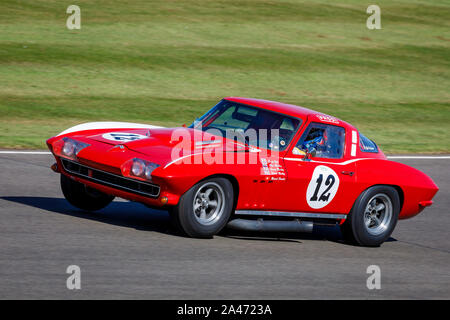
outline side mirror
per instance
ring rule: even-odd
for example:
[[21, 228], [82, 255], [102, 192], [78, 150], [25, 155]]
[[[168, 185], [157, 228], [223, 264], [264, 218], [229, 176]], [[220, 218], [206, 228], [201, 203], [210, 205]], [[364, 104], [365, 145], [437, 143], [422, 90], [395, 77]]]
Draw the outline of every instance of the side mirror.
[[195, 118], [195, 119], [192, 124], [192, 125], [194, 128], [197, 127], [197, 126], [200, 122], [199, 118]]

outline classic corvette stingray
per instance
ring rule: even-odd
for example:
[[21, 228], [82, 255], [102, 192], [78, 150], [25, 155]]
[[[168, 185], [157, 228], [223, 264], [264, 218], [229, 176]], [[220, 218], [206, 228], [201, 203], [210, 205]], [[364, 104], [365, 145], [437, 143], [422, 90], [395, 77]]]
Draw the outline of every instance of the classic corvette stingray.
[[66, 199], [73, 205], [84, 210], [99, 210], [108, 205], [115, 196], [143, 203], [151, 207], [168, 210], [173, 224], [186, 235], [193, 237], [211, 237], [226, 226], [241, 230], [310, 232], [315, 224], [339, 224], [345, 239], [357, 245], [378, 246], [390, 236], [398, 220], [413, 217], [431, 204], [438, 187], [427, 175], [409, 166], [388, 160], [378, 146], [350, 124], [331, 116], [298, 106], [263, 100], [230, 97], [225, 98], [188, 127], [170, 128], [119, 122], [96, 122], [75, 126], [48, 140], [47, 145], [57, 160], [52, 169], [61, 174], [61, 188]]

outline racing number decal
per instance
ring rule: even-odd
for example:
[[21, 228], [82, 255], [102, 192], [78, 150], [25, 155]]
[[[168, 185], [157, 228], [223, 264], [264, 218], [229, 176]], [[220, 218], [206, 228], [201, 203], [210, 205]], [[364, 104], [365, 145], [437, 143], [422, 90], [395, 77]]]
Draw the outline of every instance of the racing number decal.
[[312, 177], [309, 183], [306, 196], [308, 205], [314, 209], [319, 209], [324, 207], [330, 203], [334, 197], [338, 189], [339, 185], [339, 178], [334, 170], [326, 166], [320, 165], [315, 168]]
[[119, 132], [110, 132], [112, 133], [107, 133], [102, 135], [103, 138], [108, 140], [124, 142], [127, 142], [141, 139], [148, 138], [147, 136], [142, 135], [133, 133]]
[[335, 182], [335, 179], [333, 175], [328, 175], [325, 185], [328, 186], [326, 190], [321, 194], [319, 198], [318, 197], [318, 193], [322, 184], [323, 176], [321, 173], [316, 181], [317, 185], [313, 195], [310, 199], [310, 201], [328, 201], [329, 199], [330, 193], [326, 193], [332, 188]]

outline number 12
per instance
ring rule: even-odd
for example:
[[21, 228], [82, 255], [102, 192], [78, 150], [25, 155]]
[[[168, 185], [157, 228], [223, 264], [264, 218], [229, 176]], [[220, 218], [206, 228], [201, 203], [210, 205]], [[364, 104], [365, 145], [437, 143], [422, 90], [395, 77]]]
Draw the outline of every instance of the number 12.
[[331, 193], [326, 194], [332, 187], [334, 185], [335, 181], [335, 177], [331, 174], [327, 177], [325, 182], [325, 186], [328, 186], [325, 191], [321, 194], [319, 198], [318, 197], [318, 193], [322, 184], [323, 179], [323, 175], [321, 173], [316, 181], [317, 185], [315, 191], [313, 195], [310, 199], [310, 201], [328, 201], [330, 194]]

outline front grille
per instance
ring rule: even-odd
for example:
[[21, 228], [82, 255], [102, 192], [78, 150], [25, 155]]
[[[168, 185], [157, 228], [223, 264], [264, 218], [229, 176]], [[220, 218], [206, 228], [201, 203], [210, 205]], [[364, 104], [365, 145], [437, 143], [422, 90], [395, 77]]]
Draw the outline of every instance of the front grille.
[[153, 184], [135, 180], [89, 167], [73, 161], [65, 159], [61, 159], [65, 171], [73, 175], [93, 182], [125, 191], [137, 194], [154, 198], [158, 198], [160, 191], [160, 186]]

